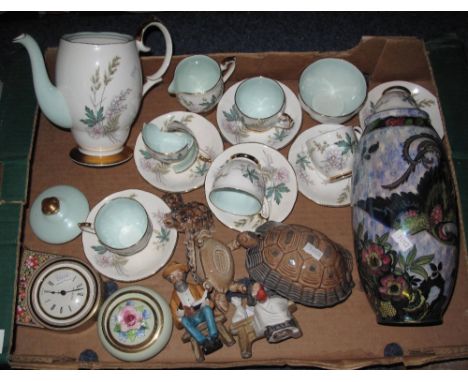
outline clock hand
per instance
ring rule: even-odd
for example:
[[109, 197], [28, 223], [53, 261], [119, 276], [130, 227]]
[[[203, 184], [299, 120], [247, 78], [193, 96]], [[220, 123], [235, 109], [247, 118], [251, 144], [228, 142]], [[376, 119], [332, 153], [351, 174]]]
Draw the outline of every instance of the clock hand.
[[74, 289], [66, 291], [65, 290], [66, 293], [82, 290], [83, 288], [84, 287], [80, 288]]
[[44, 293], [48, 293], [55, 294], [61, 293], [60, 292], [48, 290], [44, 290]]

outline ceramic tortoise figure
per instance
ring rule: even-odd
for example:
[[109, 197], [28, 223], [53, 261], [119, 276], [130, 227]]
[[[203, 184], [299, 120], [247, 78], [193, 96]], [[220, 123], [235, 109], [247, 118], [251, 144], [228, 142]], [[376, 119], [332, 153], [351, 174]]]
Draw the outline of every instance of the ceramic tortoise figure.
[[347, 250], [318, 231], [299, 225], [268, 222], [258, 227], [256, 232], [243, 232], [238, 235], [237, 240], [240, 245], [247, 249], [246, 258], [246, 268], [250, 277], [282, 296], [297, 303], [313, 307], [328, 307], [333, 306], [345, 300], [351, 293], [354, 283], [352, 279], [353, 257]]

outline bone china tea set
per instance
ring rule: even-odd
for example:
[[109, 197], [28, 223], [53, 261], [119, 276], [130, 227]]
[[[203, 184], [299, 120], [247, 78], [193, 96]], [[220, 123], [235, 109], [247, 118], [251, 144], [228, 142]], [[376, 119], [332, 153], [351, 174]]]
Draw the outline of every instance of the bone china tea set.
[[[83, 192], [64, 184], [45, 189], [31, 205], [29, 221], [35, 236], [50, 244], [66, 244], [81, 234], [86, 262], [69, 257], [24, 250], [23, 258], [38, 264], [34, 272], [26, 272], [27, 264], [23, 259], [22, 272], [28, 273], [21, 284], [17, 323], [61, 331], [74, 330], [97, 319], [97, 334], [106, 350], [123, 361], [143, 361], [161, 352], [171, 337], [172, 326], [184, 330], [182, 342], [191, 342], [196, 361], [237, 341], [243, 358], [252, 357], [252, 342], [264, 338], [271, 344], [303, 335], [294, 313], [298, 305], [328, 309], [347, 300], [355, 284], [352, 278], [353, 258], [351, 252], [322, 233], [302, 225], [282, 223], [293, 210], [298, 191], [321, 206], [351, 206], [355, 259], [360, 279], [379, 324], [404, 325], [440, 324], [453, 290], [458, 260], [459, 231], [456, 200], [447, 155], [442, 144], [443, 130], [436, 98], [421, 86], [399, 80], [381, 84], [368, 92], [366, 80], [360, 70], [346, 60], [333, 58], [318, 59], [301, 71], [297, 96], [281, 82], [261, 75], [247, 78], [225, 89], [225, 84], [236, 69], [235, 56], [219, 62], [200, 54], [180, 60], [168, 90], [186, 110], [156, 116], [142, 125], [134, 150], [125, 145], [143, 96], [163, 78], [172, 57], [172, 42], [168, 30], [157, 20], [145, 26], [137, 39], [124, 34], [85, 32], [62, 36], [57, 53], [56, 88], [49, 82], [39, 47], [29, 35], [19, 35], [13, 42], [24, 45], [30, 56], [36, 94], [42, 112], [56, 125], [70, 129], [78, 147], [71, 148], [70, 157], [77, 164], [92, 167], [117, 166], [133, 157], [139, 174], [152, 186], [166, 192], [162, 197], [130, 187], [106, 197], [91, 209]], [[166, 51], [161, 68], [143, 81], [138, 52], [148, 50], [141, 38], [149, 27], [157, 27], [164, 35]], [[152, 289], [132, 284], [157, 273], [175, 288], [169, 301]], [[239, 233], [234, 241], [225, 244], [215, 237], [214, 218]], [[249, 278], [235, 279], [233, 252], [242, 246], [246, 252], [245, 267]], [[113, 280], [132, 283], [102, 300], [102, 275]], [[186, 264], [171, 261], [179, 233], [184, 235]], [[204, 186], [206, 201], [183, 202], [181, 194]], [[302, 123], [302, 109], [320, 123], [298, 134]], [[198, 113], [216, 112], [217, 127]], [[343, 125], [359, 113], [360, 127]], [[292, 142], [287, 159], [277, 150]], [[225, 151], [221, 136], [232, 145]]]

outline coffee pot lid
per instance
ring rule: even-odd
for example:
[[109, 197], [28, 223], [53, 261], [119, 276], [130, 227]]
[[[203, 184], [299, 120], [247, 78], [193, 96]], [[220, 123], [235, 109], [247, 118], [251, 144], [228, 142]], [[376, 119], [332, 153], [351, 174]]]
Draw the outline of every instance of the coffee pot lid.
[[37, 237], [45, 242], [53, 244], [61, 244], [72, 240], [78, 236], [81, 232], [78, 223], [86, 221], [89, 211], [89, 204], [86, 198], [82, 192], [74, 187], [66, 185], [57, 185], [49, 188], [43, 191], [34, 201], [31, 208], [29, 219], [30, 225], [34, 233]]

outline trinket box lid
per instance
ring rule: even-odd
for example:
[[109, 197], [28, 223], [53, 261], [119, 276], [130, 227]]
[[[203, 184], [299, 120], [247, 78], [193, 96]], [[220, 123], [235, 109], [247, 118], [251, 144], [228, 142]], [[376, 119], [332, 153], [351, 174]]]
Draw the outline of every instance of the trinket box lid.
[[78, 236], [81, 232], [78, 223], [85, 221], [89, 211], [89, 204], [86, 198], [82, 192], [74, 187], [66, 185], [57, 185], [49, 188], [43, 191], [34, 201], [31, 208], [29, 219], [30, 225], [36, 236], [47, 243], [56, 244], [61, 244], [72, 240]]
[[131, 286], [119, 290], [110, 296], [103, 304], [99, 312], [98, 325], [98, 332], [100, 340], [107, 351], [115, 357], [124, 361], [133, 362], [143, 361], [153, 357], [163, 349], [170, 339], [173, 324], [170, 309], [166, 301], [152, 289], [139, 286]]

